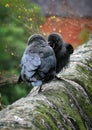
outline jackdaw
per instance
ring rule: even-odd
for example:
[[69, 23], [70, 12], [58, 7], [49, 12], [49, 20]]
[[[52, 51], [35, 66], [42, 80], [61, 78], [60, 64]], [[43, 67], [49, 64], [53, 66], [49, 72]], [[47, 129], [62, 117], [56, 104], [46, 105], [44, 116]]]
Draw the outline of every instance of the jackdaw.
[[57, 75], [66, 65], [67, 67], [67, 63], [68, 64], [70, 60], [70, 56], [73, 52], [73, 48], [71, 44], [67, 43], [66, 44], [63, 40], [63, 37], [58, 33], [51, 33], [48, 37], [48, 41], [50, 45], [53, 49], [55, 53], [56, 59], [56, 71]]
[[56, 73], [56, 59], [55, 54], [53, 50], [48, 44], [44, 37], [42, 35], [38, 34], [35, 34], [31, 36], [28, 40], [28, 46], [26, 48], [22, 57], [20, 66], [21, 70], [20, 75], [18, 80], [18, 84], [19, 83], [23, 81], [30, 83], [33, 87], [35, 86], [39, 86], [40, 88], [39, 87], [39, 92], [41, 91], [42, 85], [49, 82], [55, 77]]

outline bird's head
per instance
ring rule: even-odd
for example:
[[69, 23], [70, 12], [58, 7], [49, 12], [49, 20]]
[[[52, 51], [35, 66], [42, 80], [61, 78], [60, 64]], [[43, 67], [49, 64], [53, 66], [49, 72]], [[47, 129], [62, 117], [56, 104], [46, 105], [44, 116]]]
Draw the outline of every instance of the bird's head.
[[45, 42], [46, 42], [45, 37], [44, 39], [43, 35], [39, 34], [33, 34], [35, 35], [31, 35], [28, 40], [28, 45], [30, 45], [33, 41], [37, 41], [41, 40]]
[[58, 33], [51, 33], [48, 37], [48, 44], [55, 50], [57, 50], [57, 48], [62, 47], [63, 41], [63, 40], [62, 36]]
[[73, 48], [71, 44], [70, 43], [66, 43], [63, 41], [63, 37], [58, 33], [51, 33], [48, 37], [48, 43], [54, 50], [56, 52], [60, 49], [61, 50], [62, 48], [62, 51], [65, 47], [66, 49], [69, 53], [70, 54], [72, 54], [74, 49]]

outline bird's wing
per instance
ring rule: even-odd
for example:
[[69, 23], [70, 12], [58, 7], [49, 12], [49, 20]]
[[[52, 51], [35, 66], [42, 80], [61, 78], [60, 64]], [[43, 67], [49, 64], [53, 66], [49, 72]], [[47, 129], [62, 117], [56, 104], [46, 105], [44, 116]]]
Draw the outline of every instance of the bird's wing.
[[52, 48], [48, 46], [44, 48], [43, 49], [43, 56], [41, 58], [41, 64], [39, 68], [39, 75], [41, 75], [41, 77], [45, 77], [47, 74], [48, 73], [51, 71], [53, 72], [51, 73], [55, 72], [56, 64], [56, 58]]
[[54, 56], [52, 55], [47, 57], [46, 57], [43, 59], [42, 60], [41, 68], [44, 73], [47, 73], [51, 68], [55, 68], [56, 61]]
[[24, 53], [21, 61], [21, 75], [24, 80], [26, 79], [27, 80], [31, 80], [29, 79], [33, 76], [40, 65], [41, 64], [41, 60], [38, 54], [36, 53]]

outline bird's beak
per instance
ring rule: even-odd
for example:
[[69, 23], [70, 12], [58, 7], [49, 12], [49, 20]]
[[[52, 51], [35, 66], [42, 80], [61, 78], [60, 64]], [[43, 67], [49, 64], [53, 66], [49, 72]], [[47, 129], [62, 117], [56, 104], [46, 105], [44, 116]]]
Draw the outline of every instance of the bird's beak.
[[52, 47], [53, 48], [56, 46], [52, 43], [53, 42], [48, 41], [48, 45]]

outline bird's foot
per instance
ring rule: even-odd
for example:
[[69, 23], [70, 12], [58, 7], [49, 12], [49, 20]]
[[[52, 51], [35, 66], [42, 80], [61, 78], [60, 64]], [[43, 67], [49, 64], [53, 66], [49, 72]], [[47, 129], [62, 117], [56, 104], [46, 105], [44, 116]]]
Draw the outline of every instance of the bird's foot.
[[65, 79], [57, 76], [55, 76], [55, 80], [56, 80], [60, 81], [65, 82]]
[[55, 79], [58, 80], [62, 81], [61, 80], [63, 79], [55, 75]]
[[38, 91], [38, 93], [41, 93], [42, 91], [42, 87], [41, 85]]

